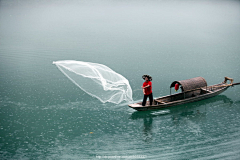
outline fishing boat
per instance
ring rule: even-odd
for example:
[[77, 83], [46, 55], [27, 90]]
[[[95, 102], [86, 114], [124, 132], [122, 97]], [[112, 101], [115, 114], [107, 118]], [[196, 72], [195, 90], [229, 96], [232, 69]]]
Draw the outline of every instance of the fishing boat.
[[[175, 106], [187, 103], [194, 102], [202, 100], [213, 97], [220, 94], [229, 88], [230, 86], [239, 85], [240, 83], [233, 83], [233, 79], [228, 77], [225, 77], [224, 82], [217, 84], [209, 86], [207, 86], [207, 84], [206, 80], [202, 77], [196, 77], [190, 79], [172, 82], [170, 86], [170, 95], [157, 98], [153, 100], [153, 104], [151, 106], [149, 101], [147, 101], [146, 105], [142, 107], [142, 102], [127, 105], [130, 107], [134, 109], [139, 111], [143, 111], [157, 109]], [[172, 88], [176, 86], [180, 86], [181, 91], [180, 93], [172, 94], [171, 93]], [[231, 81], [228, 85], [227, 81]]]

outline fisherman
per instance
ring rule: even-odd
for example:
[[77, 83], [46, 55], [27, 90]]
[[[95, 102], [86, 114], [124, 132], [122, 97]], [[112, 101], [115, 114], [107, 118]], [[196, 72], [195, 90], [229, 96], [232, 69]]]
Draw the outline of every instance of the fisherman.
[[152, 88], [152, 84], [151, 80], [152, 82], [152, 77], [148, 75], [143, 75], [142, 78], [146, 81], [144, 82], [142, 87], [144, 96], [142, 104], [142, 106], [145, 106], [147, 98], [149, 97], [150, 103], [151, 106], [153, 102]]

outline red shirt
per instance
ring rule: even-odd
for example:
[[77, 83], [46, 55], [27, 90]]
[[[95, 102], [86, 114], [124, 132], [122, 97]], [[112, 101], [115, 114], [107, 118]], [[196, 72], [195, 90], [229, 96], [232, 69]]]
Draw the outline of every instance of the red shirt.
[[144, 81], [143, 86], [144, 88], [145, 86], [150, 85], [150, 87], [145, 88], [145, 95], [148, 95], [152, 93], [152, 82], [151, 81], [145, 82]]

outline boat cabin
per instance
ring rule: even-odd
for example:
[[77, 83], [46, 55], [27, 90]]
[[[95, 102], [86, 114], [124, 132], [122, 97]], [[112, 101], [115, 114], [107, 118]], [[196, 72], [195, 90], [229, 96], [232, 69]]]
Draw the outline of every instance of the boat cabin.
[[184, 92], [196, 89], [198, 88], [207, 87], [207, 83], [205, 79], [202, 77], [197, 77], [189, 79], [185, 80], [171, 82], [173, 83], [170, 85], [170, 89], [176, 85], [176, 84], [180, 84], [178, 85], [182, 87], [180, 87], [182, 91], [183, 92]]
[[[211, 91], [207, 90], [207, 84], [206, 80], [202, 77], [194, 77], [196, 78], [186, 79], [188, 80], [174, 81], [170, 86], [170, 96], [166, 96], [166, 97], [159, 98], [160, 101], [160, 98], [162, 103], [164, 103], [165, 101], [165, 103], [173, 101], [182, 100], [186, 98], [189, 98], [204, 94], [208, 93]], [[176, 84], [179, 85], [180, 90], [181, 88], [181, 93], [173, 94], [172, 96], [171, 92], [172, 88], [176, 86]], [[155, 99], [155, 101], [158, 101], [158, 99]]]

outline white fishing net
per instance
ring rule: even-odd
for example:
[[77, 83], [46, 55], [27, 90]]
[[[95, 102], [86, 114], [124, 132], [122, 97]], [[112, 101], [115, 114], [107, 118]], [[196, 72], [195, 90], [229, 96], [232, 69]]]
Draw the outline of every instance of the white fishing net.
[[67, 76], [71, 81], [84, 91], [90, 95], [97, 98], [98, 99], [102, 102], [104, 103], [106, 102], [110, 102], [118, 104], [123, 101], [132, 101], [132, 90], [128, 80], [126, 78], [119, 74], [115, 72], [107, 66], [101, 64], [79, 61], [69, 60], [65, 60], [63, 61], [59, 61], [53, 62], [63, 74]]

